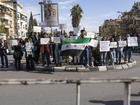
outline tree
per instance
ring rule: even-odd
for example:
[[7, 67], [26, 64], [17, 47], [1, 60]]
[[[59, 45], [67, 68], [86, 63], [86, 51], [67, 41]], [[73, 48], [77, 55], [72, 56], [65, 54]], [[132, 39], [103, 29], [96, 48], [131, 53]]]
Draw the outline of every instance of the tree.
[[33, 22], [33, 26], [37, 26], [38, 24], [36, 19], [34, 17]]
[[33, 18], [32, 11], [30, 14], [29, 22], [28, 33], [34, 32], [33, 31], [34, 19]]
[[71, 10], [72, 24], [73, 27], [79, 27], [80, 22], [82, 17], [83, 11], [79, 5], [79, 4], [75, 5], [74, 5]]

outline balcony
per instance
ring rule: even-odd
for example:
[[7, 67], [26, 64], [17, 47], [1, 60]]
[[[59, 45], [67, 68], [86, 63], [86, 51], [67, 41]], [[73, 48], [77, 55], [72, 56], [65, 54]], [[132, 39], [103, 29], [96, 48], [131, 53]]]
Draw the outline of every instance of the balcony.
[[0, 12], [0, 19], [12, 20], [12, 17], [6, 14], [1, 14]]

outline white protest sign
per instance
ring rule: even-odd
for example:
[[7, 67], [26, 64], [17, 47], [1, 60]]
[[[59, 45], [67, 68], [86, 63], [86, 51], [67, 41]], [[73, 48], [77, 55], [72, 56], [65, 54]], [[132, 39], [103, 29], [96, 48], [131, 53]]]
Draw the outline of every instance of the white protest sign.
[[33, 45], [33, 43], [26, 43], [26, 51], [28, 52], [32, 51]]
[[138, 38], [136, 37], [129, 37], [127, 38], [128, 44], [128, 46], [131, 47], [138, 46]]
[[93, 47], [97, 47], [98, 45], [98, 41], [99, 40], [91, 39], [90, 43], [88, 45]]
[[40, 40], [40, 44], [43, 45], [47, 45], [49, 43], [50, 39], [51, 38], [41, 38]]
[[12, 40], [12, 46], [17, 46], [18, 45], [18, 41], [16, 40]]
[[55, 43], [61, 43], [61, 41], [60, 37], [51, 37], [51, 41]]
[[127, 44], [126, 41], [119, 41], [118, 44], [119, 42], [119, 47], [126, 47]]
[[117, 42], [110, 42], [110, 48], [117, 48]]
[[100, 41], [100, 52], [106, 52], [110, 51], [110, 41]]
[[41, 27], [37, 26], [33, 26], [33, 31], [36, 32], [41, 32]]

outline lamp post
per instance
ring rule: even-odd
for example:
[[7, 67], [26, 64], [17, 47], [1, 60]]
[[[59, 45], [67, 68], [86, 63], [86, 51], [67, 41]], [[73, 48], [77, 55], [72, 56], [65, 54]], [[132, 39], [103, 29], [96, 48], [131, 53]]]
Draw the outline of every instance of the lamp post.
[[41, 7], [41, 23], [43, 23], [43, 7], [44, 3], [43, 2], [39, 2], [39, 4]]
[[15, 19], [14, 17], [15, 21], [14, 19], [15, 25], [15, 32], [17, 39], [18, 37], [18, 13], [17, 4], [17, 0], [13, 0], [13, 2], [12, 0], [13, 6], [15, 10]]

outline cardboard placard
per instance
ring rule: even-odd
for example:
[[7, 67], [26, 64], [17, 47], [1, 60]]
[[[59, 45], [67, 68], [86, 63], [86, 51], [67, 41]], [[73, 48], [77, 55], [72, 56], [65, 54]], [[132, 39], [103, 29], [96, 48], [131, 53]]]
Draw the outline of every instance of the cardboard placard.
[[117, 48], [117, 42], [110, 42], [110, 48]]
[[32, 43], [26, 43], [26, 51], [28, 52], [32, 51], [33, 45]]
[[40, 41], [41, 46], [42, 45], [46, 45], [50, 42], [50, 38], [41, 38]]
[[127, 44], [126, 41], [119, 41], [118, 44], [119, 42], [119, 47], [126, 47]]
[[12, 46], [17, 46], [18, 45], [18, 41], [16, 40], [12, 40]]
[[51, 37], [51, 41], [55, 43], [61, 43], [61, 41], [60, 37]]
[[91, 39], [90, 43], [88, 45], [93, 47], [97, 47], [98, 45], [98, 41], [99, 40]]
[[41, 32], [41, 27], [37, 26], [33, 26], [33, 31], [36, 32]]
[[138, 46], [138, 38], [136, 37], [129, 37], [127, 38], [128, 44], [129, 47], [133, 47]]
[[106, 52], [110, 51], [110, 41], [100, 41], [100, 52]]

